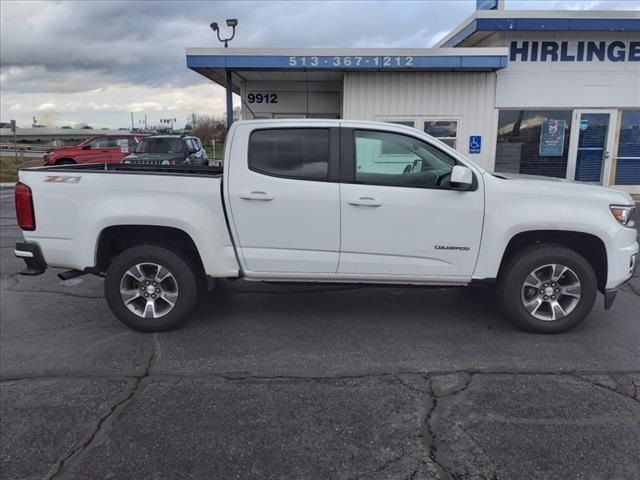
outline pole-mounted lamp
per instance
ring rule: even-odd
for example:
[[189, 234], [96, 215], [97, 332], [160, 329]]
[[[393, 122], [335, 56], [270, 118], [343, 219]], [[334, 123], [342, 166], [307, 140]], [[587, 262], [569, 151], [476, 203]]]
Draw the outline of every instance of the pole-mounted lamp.
[[238, 24], [238, 19], [227, 19], [226, 22], [227, 26], [232, 28], [232, 33], [230, 37], [224, 39], [220, 37], [220, 30], [218, 24], [214, 22], [210, 24], [210, 28], [216, 33], [219, 41], [224, 43], [225, 48], [228, 48], [228, 42], [234, 38], [235, 34], [235, 29]]

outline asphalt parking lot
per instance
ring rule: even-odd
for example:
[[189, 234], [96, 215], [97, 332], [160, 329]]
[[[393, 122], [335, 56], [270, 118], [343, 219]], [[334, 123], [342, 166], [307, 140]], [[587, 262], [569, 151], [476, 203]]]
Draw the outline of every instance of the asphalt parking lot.
[[235, 479], [640, 479], [640, 277], [623, 287], [613, 308], [605, 313], [601, 296], [590, 318], [573, 331], [556, 337], [517, 332], [499, 316], [489, 290], [436, 290], [371, 287], [315, 287], [267, 286], [233, 282], [222, 283], [201, 302], [191, 322], [180, 331], [149, 335], [132, 332], [112, 318], [102, 294], [102, 279], [88, 276], [61, 283], [53, 269], [38, 278], [17, 276], [23, 264], [13, 257], [14, 242], [21, 236], [15, 221], [11, 188], [0, 190], [1, 259], [0, 302], [0, 477], [8, 479]]

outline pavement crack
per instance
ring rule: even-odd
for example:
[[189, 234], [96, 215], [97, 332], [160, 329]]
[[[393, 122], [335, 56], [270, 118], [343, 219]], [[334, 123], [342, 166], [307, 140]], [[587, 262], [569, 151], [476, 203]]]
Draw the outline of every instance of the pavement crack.
[[[426, 393], [430, 393], [427, 390], [419, 388], [416, 386], [408, 383], [400, 376], [403, 374], [392, 374], [393, 378], [399, 383], [411, 391], [418, 394], [422, 395]], [[420, 378], [424, 379], [424, 376]]]
[[437, 374], [429, 375], [428, 377], [432, 394], [439, 398], [450, 397], [455, 395], [467, 389], [474, 375], [480, 374], [476, 372], [455, 372], [457, 373], [441, 374]]
[[[632, 400], [640, 404], [640, 398], [638, 398], [638, 389], [635, 383], [631, 383], [634, 388], [634, 394], [628, 394], [616, 388], [613, 388], [605, 384], [597, 382], [597, 381], [585, 376], [578, 374], [570, 374], [572, 377], [582, 381], [593, 386], [608, 390], [619, 395]], [[619, 385], [619, 381], [609, 373], [606, 373], [606, 375], [618, 385]]]
[[[357, 374], [342, 374], [319, 376], [290, 375], [286, 374], [269, 375], [265, 374], [254, 374], [250, 372], [212, 372], [192, 374], [182, 371], [171, 373], [155, 372], [144, 375], [157, 380], [182, 379], [217, 380], [234, 381], [268, 380], [299, 381], [333, 381], [393, 377], [397, 375], [410, 375], [423, 376], [428, 375], [428, 379], [432, 380], [439, 376], [459, 374], [466, 374], [470, 377], [477, 375], [532, 375], [554, 376], [571, 375], [575, 376], [584, 375], [602, 375], [605, 371], [588, 369], [572, 371], [560, 370], [555, 372], [519, 370], [510, 371], [500, 370], [496, 371], [486, 370], [463, 370], [441, 371], [431, 373], [423, 371], [405, 370], [393, 372], [373, 372]], [[12, 382], [26, 380], [42, 380], [64, 378], [72, 379], [129, 378], [139, 378], [139, 375], [122, 373], [87, 373], [75, 374], [71, 372], [63, 372], [48, 374], [23, 374], [12, 376], [6, 374], [0, 378], [0, 382]], [[613, 370], [605, 372], [610, 375], [635, 375], [640, 374], [640, 370], [631, 369], [629, 370]], [[157, 363], [160, 354], [159, 339], [154, 341], [155, 357], [153, 363]], [[463, 387], [456, 390], [452, 395], [459, 393], [469, 386], [467, 382]], [[450, 395], [439, 395], [445, 397]]]
[[432, 425], [433, 417], [438, 405], [438, 397], [433, 390], [432, 381], [429, 381], [429, 394], [431, 402], [430, 408], [423, 423], [422, 436], [424, 446], [430, 460], [438, 469], [441, 477], [451, 480], [458, 478], [456, 474], [450, 470], [450, 468], [440, 461], [438, 457], [438, 448], [437, 444], [438, 438]]
[[100, 299], [105, 297], [102, 295], [87, 295], [70, 292], [55, 291], [45, 290], [40, 289], [38, 290], [33, 289], [25, 290], [18, 289], [13, 287], [9, 287], [5, 289], [7, 291], [21, 293], [42, 293], [46, 294], [66, 296], [78, 298], [93, 299]]
[[119, 415], [134, 398], [139, 391], [141, 384], [145, 378], [149, 377], [150, 370], [157, 357], [159, 345], [157, 338], [157, 333], [154, 333], [151, 342], [151, 348], [146, 360], [144, 369], [141, 375], [135, 377], [128, 391], [118, 400], [107, 409], [106, 413], [101, 416], [91, 431], [82, 440], [78, 442], [67, 452], [65, 456], [58, 461], [44, 478], [46, 480], [53, 480], [61, 475], [65, 470], [70, 468], [80, 460], [85, 453], [93, 447], [101, 435], [108, 431], [111, 423], [115, 422]]

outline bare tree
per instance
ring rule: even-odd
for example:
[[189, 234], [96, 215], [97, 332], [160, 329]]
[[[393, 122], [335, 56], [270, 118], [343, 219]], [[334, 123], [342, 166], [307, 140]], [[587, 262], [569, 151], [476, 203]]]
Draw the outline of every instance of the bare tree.
[[222, 119], [207, 115], [196, 114], [194, 112], [191, 116], [191, 125], [193, 134], [199, 138], [203, 143], [210, 144], [212, 138], [217, 143], [223, 143], [225, 139], [227, 130], [226, 126], [226, 122]]

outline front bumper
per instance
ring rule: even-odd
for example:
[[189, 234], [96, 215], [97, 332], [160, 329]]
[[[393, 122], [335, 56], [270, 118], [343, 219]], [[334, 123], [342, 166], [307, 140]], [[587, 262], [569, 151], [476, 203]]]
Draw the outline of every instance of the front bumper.
[[[638, 245], [636, 242], [635, 247], [635, 253], [623, 255], [622, 258], [622, 269], [626, 278], [621, 284], [630, 281], [637, 271], [638, 265]], [[603, 292], [605, 298], [605, 302], [604, 306], [605, 310], [610, 309], [614, 302], [618, 291], [617, 288], [606, 288]], [[627, 261], [625, 269], [625, 260]]]
[[25, 242], [17, 242], [14, 251], [15, 256], [24, 260], [26, 264], [26, 268], [19, 273], [22, 275], [27, 275], [32, 276], [39, 275], [45, 272], [47, 265], [41, 250], [38, 244]]

